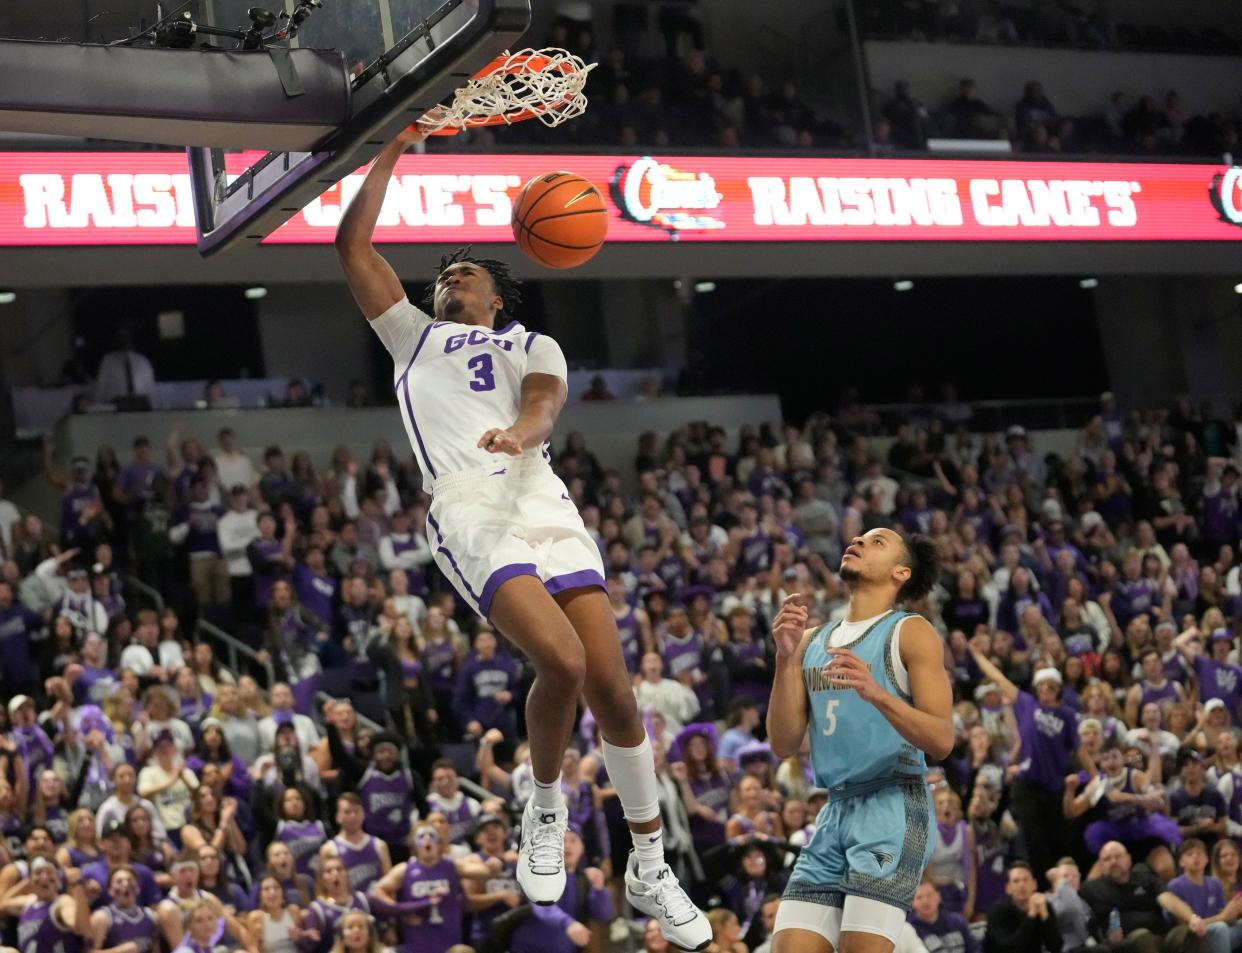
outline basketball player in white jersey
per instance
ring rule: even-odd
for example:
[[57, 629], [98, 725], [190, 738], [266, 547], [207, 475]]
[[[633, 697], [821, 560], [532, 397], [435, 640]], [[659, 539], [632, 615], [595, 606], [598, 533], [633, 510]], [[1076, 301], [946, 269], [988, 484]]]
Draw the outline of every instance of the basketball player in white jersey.
[[584, 695], [602, 730], [604, 760], [634, 837], [634, 850], [626, 870], [627, 895], [635, 908], [659, 921], [666, 939], [682, 949], [703, 950], [711, 941], [710, 924], [689, 899], [664, 860], [652, 751], [632, 694], [598, 552], [562, 482], [553, 474], [545, 447], [567, 395], [565, 358], [556, 342], [517, 323], [510, 315], [520, 297], [504, 263], [471, 258], [467, 249], [445, 259], [424, 303], [431, 315], [412, 305], [393, 270], [371, 242], [389, 180], [405, 147], [425, 138], [415, 126], [381, 152], [339, 226], [335, 243], [353, 296], [394, 360], [394, 384], [407, 432], [432, 498], [426, 532], [438, 566], [480, 616], [488, 619], [526, 654], [538, 672], [526, 706], [535, 791], [524, 812], [517, 879], [530, 901], [554, 904], [565, 890], [563, 843], [568, 818], [560, 786], [562, 757], [571, 736], [579, 694]]

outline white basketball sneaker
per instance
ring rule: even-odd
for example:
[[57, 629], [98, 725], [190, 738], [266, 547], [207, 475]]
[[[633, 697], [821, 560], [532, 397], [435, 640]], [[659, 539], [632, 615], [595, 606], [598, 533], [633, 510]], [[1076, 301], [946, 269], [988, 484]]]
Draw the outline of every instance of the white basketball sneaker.
[[534, 904], [551, 905], [560, 900], [564, 892], [566, 883], [564, 855], [564, 841], [567, 830], [568, 812], [564, 805], [554, 810], [536, 808], [531, 800], [525, 807], [521, 828], [521, 840], [516, 874], [518, 883], [527, 898]]
[[652, 879], [641, 877], [638, 872], [636, 855], [631, 854], [625, 874], [626, 896], [635, 909], [658, 922], [664, 937], [671, 944], [684, 950], [699, 951], [706, 949], [712, 943], [712, 929], [706, 917], [692, 902], [670, 867], [666, 864], [658, 870]]

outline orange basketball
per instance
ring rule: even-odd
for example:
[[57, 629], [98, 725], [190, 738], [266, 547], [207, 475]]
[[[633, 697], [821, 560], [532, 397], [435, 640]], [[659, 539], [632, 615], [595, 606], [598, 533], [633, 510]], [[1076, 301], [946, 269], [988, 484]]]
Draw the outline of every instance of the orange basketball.
[[525, 184], [518, 195], [513, 208], [512, 229], [519, 248], [535, 262], [549, 268], [566, 269], [581, 265], [597, 253], [606, 238], [608, 214], [602, 195], [592, 183], [574, 173], [559, 171], [538, 176]]

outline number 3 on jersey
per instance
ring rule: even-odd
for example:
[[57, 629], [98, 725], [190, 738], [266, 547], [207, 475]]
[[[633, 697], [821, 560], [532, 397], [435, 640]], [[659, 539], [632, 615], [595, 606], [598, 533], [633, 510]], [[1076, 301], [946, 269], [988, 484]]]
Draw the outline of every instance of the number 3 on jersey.
[[837, 720], [836, 709], [840, 703], [840, 699], [831, 699], [827, 701], [825, 712], [825, 719], [826, 723], [822, 729], [822, 736], [830, 736], [834, 734], [837, 726]]
[[474, 372], [474, 377], [468, 382], [472, 391], [479, 392], [495, 390], [495, 383], [492, 356], [487, 353], [480, 353], [471, 358], [466, 366]]

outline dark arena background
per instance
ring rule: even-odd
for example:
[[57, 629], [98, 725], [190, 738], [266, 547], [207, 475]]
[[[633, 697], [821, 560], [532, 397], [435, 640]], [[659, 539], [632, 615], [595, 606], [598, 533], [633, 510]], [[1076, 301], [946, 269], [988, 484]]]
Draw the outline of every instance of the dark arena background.
[[[782, 894], [828, 837], [815, 823], [848, 801], [819, 761], [820, 710], [800, 751], [768, 735], [780, 608], [798, 593], [808, 628], [857, 621], [848, 549], [867, 533], [925, 534], [939, 556], [927, 593], [903, 605], [943, 641], [953, 747], [924, 759], [904, 846], [855, 849], [914, 900], [905, 922], [861, 937], [880, 953], [1071, 953], [1227, 953], [1242, 946], [1242, 149], [1242, 6], [1217, 0], [768, 0], [269, 0], [270, 11], [233, 0], [46, 0], [0, 5], [0, 951], [262, 953], [650, 951], [676, 949], [626, 892], [630, 837], [590, 695], [609, 697], [589, 665], [562, 768], [568, 886], [556, 904], [538, 906], [517, 883], [536, 792], [529, 739], [546, 736], [548, 684], [566, 706], [575, 684], [537, 675], [535, 660], [487, 609], [512, 565], [475, 583], [436, 513], [427, 434], [477, 440], [477, 409], [431, 393], [415, 347], [395, 359], [364, 319], [341, 270], [355, 249], [336, 232], [388, 142], [507, 48], [562, 48], [588, 62], [585, 114], [551, 127], [535, 120], [429, 137], [396, 158], [373, 241], [417, 307], [454, 249], [511, 266], [526, 354], [559, 343], [568, 391], [545, 454], [582, 522], [574, 538], [605, 570], [539, 574], [549, 593], [608, 591], [637, 708], [653, 747], [665, 857], [721, 953], [823, 953], [826, 934], [775, 931]], [[509, 218], [524, 183], [557, 170], [580, 175], [608, 221], [607, 241], [585, 265], [552, 271], [518, 249]], [[891, 693], [905, 691], [891, 657], [870, 670]], [[918, 712], [883, 721], [878, 703], [864, 716], [896, 737]], [[548, 633], [568, 623], [539, 587]], [[494, 387], [489, 362], [461, 401]], [[576, 644], [551, 660], [570, 676]]]

